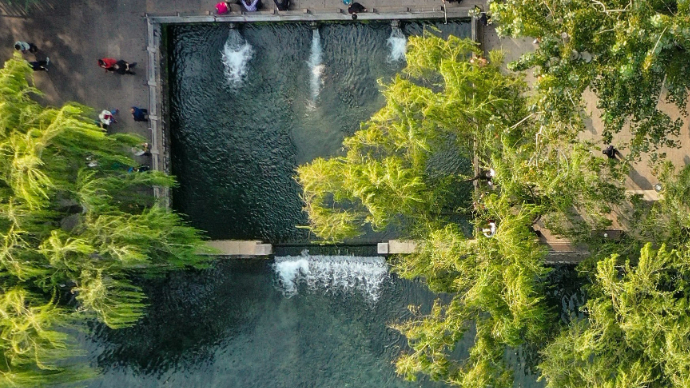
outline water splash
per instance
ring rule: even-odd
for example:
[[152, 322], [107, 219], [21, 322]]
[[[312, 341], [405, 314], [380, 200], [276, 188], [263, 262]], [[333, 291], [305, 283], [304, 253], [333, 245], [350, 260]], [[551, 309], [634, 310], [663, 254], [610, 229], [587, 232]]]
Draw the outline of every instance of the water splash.
[[222, 60], [225, 68], [224, 72], [227, 82], [232, 86], [238, 86], [242, 81], [247, 71], [247, 65], [253, 54], [253, 48], [242, 36], [239, 31], [232, 29], [224, 46], [222, 53]]
[[375, 302], [379, 298], [382, 284], [388, 277], [388, 268], [384, 259], [380, 257], [334, 256], [322, 256], [318, 255], [312, 256], [305, 254], [301, 256], [294, 256], [276, 257], [273, 267], [277, 275], [278, 286], [286, 297], [297, 295], [300, 284], [305, 284], [310, 291], [324, 290], [328, 292], [350, 292], [354, 290], [361, 292], [368, 300]]
[[311, 94], [310, 107], [315, 107], [316, 101], [323, 83], [321, 76], [324, 70], [324, 66], [322, 63], [322, 51], [320, 35], [318, 28], [313, 28], [313, 35], [311, 47], [311, 52], [308, 64], [310, 71], [310, 84]]
[[387, 43], [390, 47], [391, 50], [388, 59], [389, 62], [393, 62], [400, 61], [405, 59], [406, 51], [407, 40], [405, 36], [402, 32], [399, 27], [393, 27], [391, 34], [387, 41]]

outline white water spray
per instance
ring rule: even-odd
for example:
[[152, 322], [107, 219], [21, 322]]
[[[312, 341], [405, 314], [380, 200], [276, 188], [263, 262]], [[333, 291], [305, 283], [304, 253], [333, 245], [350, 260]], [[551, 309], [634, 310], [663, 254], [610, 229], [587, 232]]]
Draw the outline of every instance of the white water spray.
[[241, 35], [236, 29], [231, 29], [222, 53], [222, 60], [225, 68], [224, 72], [227, 82], [232, 86], [238, 86], [241, 82], [247, 71], [247, 65], [253, 54], [253, 48]]
[[305, 284], [310, 291], [340, 292], [359, 291], [370, 301], [375, 301], [379, 298], [382, 284], [388, 277], [388, 268], [384, 259], [380, 257], [334, 256], [312, 256], [303, 254], [302, 256], [275, 257], [274, 269], [278, 277], [278, 285], [285, 296], [289, 297], [298, 294], [299, 284]]
[[398, 26], [393, 26], [391, 34], [387, 41], [387, 43], [390, 47], [391, 50], [388, 59], [389, 62], [393, 62], [400, 61], [405, 59], [407, 39]]
[[314, 107], [321, 88], [323, 83], [321, 76], [324, 70], [324, 66], [322, 63], [322, 50], [318, 28], [313, 28], [313, 35], [311, 47], [311, 52], [308, 64], [311, 74], [310, 78], [311, 98], [310, 105]]

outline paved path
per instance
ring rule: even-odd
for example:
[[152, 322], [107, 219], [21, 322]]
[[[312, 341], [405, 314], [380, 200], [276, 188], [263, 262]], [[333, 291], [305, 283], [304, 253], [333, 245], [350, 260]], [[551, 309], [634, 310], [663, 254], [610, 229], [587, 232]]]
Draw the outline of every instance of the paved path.
[[[113, 126], [114, 130], [135, 132], [148, 137], [146, 123], [134, 123], [126, 109], [132, 105], [147, 106], [148, 102], [145, 68], [146, 25], [145, 14], [174, 14], [178, 12], [185, 14], [207, 15], [213, 8], [214, 0], [43, 0], [40, 7], [33, 8], [24, 16], [22, 11], [3, 5], [6, 0], [0, 0], [0, 14], [14, 14], [20, 17], [0, 17], [0, 59], [11, 58], [13, 51], [13, 43], [17, 40], [25, 40], [36, 44], [42, 50], [36, 55], [41, 59], [46, 56], [50, 56], [51, 64], [49, 73], [38, 72], [35, 76], [39, 88], [45, 92], [47, 104], [58, 105], [67, 101], [75, 101], [99, 110], [103, 108], [118, 108], [122, 111], [119, 123]], [[122, 76], [104, 73], [96, 64], [97, 59], [105, 56], [124, 59], [131, 62], [138, 62], [140, 69], [136, 76]], [[365, 6], [372, 7], [438, 6], [441, 0], [360, 0]], [[295, 8], [325, 9], [332, 10], [344, 7], [340, 0], [294, 0]], [[465, 7], [482, 1], [462, 1]], [[266, 7], [272, 10], [274, 6], [271, 1]], [[27, 58], [33, 60], [33, 54], [26, 54]]]
[[[103, 108], [118, 108], [122, 111], [119, 123], [113, 126], [113, 130], [135, 132], [150, 138], [146, 123], [135, 123], [127, 113], [127, 108], [132, 105], [148, 106], [148, 96], [145, 78], [146, 13], [172, 15], [178, 13], [184, 14], [207, 15], [213, 8], [215, 0], [44, 0], [26, 14], [22, 9], [8, 7], [5, 0], [0, 0], [0, 14], [11, 16], [0, 16], [0, 59], [11, 57], [13, 50], [12, 45], [15, 40], [25, 40], [37, 44], [41, 50], [38, 54], [39, 59], [48, 55], [51, 60], [50, 73], [36, 73], [37, 84], [45, 93], [46, 102], [55, 106], [67, 101], [76, 101], [99, 110]], [[534, 50], [530, 39], [498, 39], [492, 27], [487, 27], [484, 34], [485, 48], [504, 48], [509, 60], [517, 58], [521, 53]], [[116, 57], [139, 63], [140, 69], [136, 76], [121, 76], [105, 73], [96, 66], [96, 59], [104, 56]], [[359, 0], [366, 6], [372, 8], [391, 9], [408, 7], [425, 8], [438, 7], [441, 0]], [[649, 189], [656, 181], [644, 162], [637, 165], [627, 185], [629, 189]], [[294, 9], [328, 10], [344, 9], [341, 0], [294, 0]], [[690, 134], [686, 125], [681, 136], [684, 146], [681, 150], [670, 150], [669, 157], [678, 167], [690, 163]], [[596, 141], [602, 126], [595, 113], [587, 137]], [[485, 7], [485, 0], [465, 0], [451, 5], [467, 7], [476, 4]], [[267, 9], [271, 10], [274, 6], [270, 0], [264, 0]], [[595, 106], [592, 98], [590, 106]]]

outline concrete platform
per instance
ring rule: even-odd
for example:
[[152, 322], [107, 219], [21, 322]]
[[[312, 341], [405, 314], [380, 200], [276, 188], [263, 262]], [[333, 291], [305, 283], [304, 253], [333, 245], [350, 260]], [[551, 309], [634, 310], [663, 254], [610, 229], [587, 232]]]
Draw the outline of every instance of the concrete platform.
[[386, 243], [379, 243], [377, 246], [377, 253], [382, 255], [401, 254], [410, 254], [415, 252], [417, 248], [417, 243], [414, 241], [394, 240], [390, 240]]
[[263, 243], [262, 241], [256, 240], [247, 241], [239, 240], [215, 240], [207, 242], [207, 246], [219, 252], [208, 255], [223, 256], [238, 256], [245, 257], [268, 256], [272, 254], [272, 245]]

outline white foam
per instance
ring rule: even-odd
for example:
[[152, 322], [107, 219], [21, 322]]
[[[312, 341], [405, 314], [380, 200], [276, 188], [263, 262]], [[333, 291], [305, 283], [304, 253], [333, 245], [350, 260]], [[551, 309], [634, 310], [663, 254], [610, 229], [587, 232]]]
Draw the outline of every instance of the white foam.
[[224, 71], [227, 82], [232, 86], [238, 86], [242, 81], [247, 72], [247, 65], [253, 54], [253, 48], [241, 35], [239, 31], [232, 29], [224, 46], [222, 53], [222, 61], [225, 67]]
[[341, 292], [350, 292], [355, 291], [360, 292], [371, 301], [375, 301], [380, 297], [381, 287], [388, 276], [388, 267], [383, 257], [331, 256], [312, 256], [304, 254], [300, 256], [275, 257], [274, 269], [277, 275], [278, 285], [285, 296], [289, 297], [297, 294], [301, 284], [305, 284], [310, 291]]
[[311, 52], [308, 64], [310, 71], [310, 78], [311, 100], [309, 105], [314, 108], [317, 98], [320, 92], [323, 82], [321, 78], [324, 70], [324, 66], [322, 63], [322, 51], [319, 31], [315, 28], [313, 31], [313, 37], [311, 47]]
[[388, 57], [388, 62], [394, 62], [398, 61], [405, 60], [407, 40], [405, 36], [399, 28], [393, 27], [391, 34], [386, 43], [390, 46], [391, 51]]

